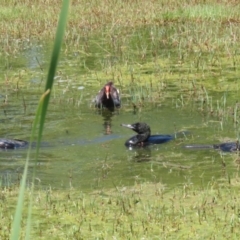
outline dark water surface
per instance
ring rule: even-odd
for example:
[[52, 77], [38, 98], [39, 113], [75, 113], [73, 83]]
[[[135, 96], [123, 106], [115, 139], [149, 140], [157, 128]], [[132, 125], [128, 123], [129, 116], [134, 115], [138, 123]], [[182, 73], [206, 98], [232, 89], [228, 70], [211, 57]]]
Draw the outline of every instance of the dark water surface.
[[[79, 69], [76, 60], [79, 56], [71, 53], [68, 57], [62, 58], [59, 65], [62, 71], [74, 71], [71, 75], [63, 74], [60, 70], [57, 74], [45, 125], [42, 147], [37, 165], [36, 182], [44, 186], [50, 186], [58, 188], [71, 186], [85, 190], [128, 185], [144, 181], [156, 182], [160, 181], [170, 188], [180, 184], [205, 183], [212, 179], [226, 179], [238, 173], [238, 167], [235, 162], [237, 154], [224, 154], [218, 151], [210, 149], [202, 150], [187, 150], [182, 147], [190, 143], [201, 143], [205, 144], [218, 143], [228, 138], [236, 140], [238, 131], [232, 120], [232, 114], [228, 112], [229, 118], [220, 119], [210, 114], [206, 111], [200, 111], [201, 101], [192, 100], [185, 105], [181, 103], [180, 93], [182, 89], [176, 84], [166, 82], [165, 94], [167, 97], [157, 102], [151, 102], [145, 101], [143, 106], [134, 111], [131, 102], [136, 100], [130, 95], [135, 91], [140, 91], [140, 87], [132, 91], [126, 84], [121, 87], [117, 81], [116, 85], [121, 88], [123, 106], [119, 111], [114, 113], [96, 111], [92, 105], [92, 99], [99, 90], [100, 85], [96, 76], [85, 78], [79, 74], [85, 73]], [[15, 138], [29, 140], [33, 120], [39, 97], [43, 91], [47, 68], [47, 60], [50, 54], [46, 49], [39, 45], [27, 48], [19, 58], [10, 60], [12, 67], [16, 69], [16, 74], [11, 76], [9, 80], [2, 78], [0, 85], [1, 92], [0, 96], [1, 106], [0, 111], [1, 137]], [[121, 127], [120, 123], [133, 123], [140, 121], [146, 122], [151, 126], [152, 134], [170, 134], [183, 130], [188, 130], [191, 134], [162, 145], [154, 146], [150, 148], [129, 151], [124, 145], [125, 140], [134, 135], [132, 131]], [[3, 184], [11, 184], [18, 180], [24, 166], [27, 149], [10, 151], [0, 151], [0, 174]], [[221, 102], [226, 93], [210, 92], [210, 96], [217, 99], [214, 103], [216, 107], [218, 100], [222, 108]], [[229, 108], [233, 107], [237, 97], [233, 94], [227, 97]], [[93, 69], [97, 58], [88, 59]], [[34, 163], [32, 154], [29, 177]], [[1, 76], [9, 69], [7, 66], [2, 72]], [[149, 88], [143, 87], [142, 91], [148, 92]], [[157, 86], [149, 92], [157, 92]], [[153, 71], [148, 69], [141, 74]], [[101, 82], [105, 82], [104, 78]]]

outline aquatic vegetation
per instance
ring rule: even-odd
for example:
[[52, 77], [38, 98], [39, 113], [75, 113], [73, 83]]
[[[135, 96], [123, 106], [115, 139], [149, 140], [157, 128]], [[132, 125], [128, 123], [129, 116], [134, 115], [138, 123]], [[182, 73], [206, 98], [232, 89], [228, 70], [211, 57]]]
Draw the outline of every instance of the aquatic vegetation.
[[[220, 183], [213, 179], [202, 187], [195, 186], [188, 181], [182, 186], [170, 191], [162, 183], [137, 183], [133, 186], [129, 187], [123, 186], [116, 186], [115, 189], [103, 190], [88, 193], [84, 193], [73, 188], [65, 191], [59, 191], [49, 188], [45, 190], [40, 188], [33, 193], [33, 217], [32, 221], [33, 227], [31, 238], [38, 239], [47, 239], [52, 238], [53, 233], [55, 238], [60, 239], [73, 238], [77, 239], [96, 238], [125, 238], [138, 239], [143, 237], [152, 239], [161, 237], [161, 239], [177, 238], [186, 239], [192, 238], [199, 239], [214, 237], [219, 239], [223, 236], [226, 238], [237, 238], [239, 234], [239, 224], [238, 220], [239, 198], [238, 190], [239, 186], [239, 178], [225, 179]], [[9, 227], [11, 220], [12, 207], [15, 205], [15, 199], [18, 188], [14, 187], [11, 189], [3, 189], [1, 193], [1, 200], [5, 203], [0, 205], [0, 209], [2, 213], [2, 227], [0, 233], [1, 238], [8, 238]], [[27, 191], [26, 203], [28, 203], [31, 192]], [[24, 207], [24, 215], [27, 211]], [[22, 232], [22, 238], [26, 234]]]
[[[104, 65], [109, 65], [113, 66], [121, 59], [128, 62], [134, 60], [133, 56], [137, 55], [139, 60], [142, 62], [149, 56], [156, 57], [160, 55], [172, 56], [172, 51], [164, 52], [164, 48], [172, 49], [176, 48], [179, 56], [177, 60], [179, 64], [187, 60], [191, 56], [195, 55], [196, 57], [192, 64], [200, 71], [211, 68], [214, 70], [214, 66], [219, 60], [220, 55], [217, 50], [225, 50], [232, 62], [232, 66], [235, 67], [238, 60], [237, 48], [232, 45], [238, 43], [238, 39], [239, 31], [237, 22], [239, 18], [239, 5], [232, 3], [219, 2], [215, 0], [202, 3], [198, 3], [186, 1], [179, 3], [173, 0], [169, 1], [150, 1], [152, 2], [140, 1], [124, 2], [120, 0], [112, 2], [106, 0], [89, 2], [82, 0], [74, 0], [72, 4], [65, 41], [66, 52], [73, 51], [78, 54], [84, 55], [85, 60], [91, 56], [91, 49], [94, 49], [106, 54]], [[53, 38], [57, 20], [57, 13], [59, 10], [59, 1], [43, 1], [43, 0], [31, 2], [27, 0], [17, 1], [11, 0], [2, 2], [2, 7], [0, 11], [1, 20], [0, 31], [2, 35], [1, 45], [7, 54], [15, 54], [19, 49], [31, 47], [33, 43]], [[209, 53], [209, 57], [210, 67], [203, 59], [206, 53]], [[103, 46], [102, 41], [106, 41], [107, 45]], [[166, 27], [170, 27], [170, 31], [166, 31]], [[98, 35], [100, 40], [95, 40]], [[14, 12], [12, 7], [14, 4]]]

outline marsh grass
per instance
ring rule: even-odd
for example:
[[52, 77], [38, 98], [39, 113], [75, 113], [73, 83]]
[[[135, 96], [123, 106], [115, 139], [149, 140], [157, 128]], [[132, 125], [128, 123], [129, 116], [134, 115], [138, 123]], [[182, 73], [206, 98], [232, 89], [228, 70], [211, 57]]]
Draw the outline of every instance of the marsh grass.
[[[237, 41], [237, 24], [240, 18], [239, 12], [239, 5], [233, 2], [229, 3], [212, 0], [207, 3], [203, 2], [191, 2], [187, 1], [177, 2], [173, 0], [169, 1], [153, 1], [147, 2], [143, 0], [128, 2], [119, 0], [114, 2], [106, 0], [88, 2], [84, 0], [76, 0], [71, 2], [71, 13], [69, 17], [69, 25], [66, 31], [66, 45], [88, 55], [89, 47], [89, 41], [92, 35], [96, 35], [104, 36], [110, 47], [106, 52], [127, 58], [131, 57], [132, 53], [129, 54], [129, 50], [135, 45], [135, 50], [139, 57], [144, 59], [148, 53], [149, 46], [153, 55], [157, 55], [161, 50], [159, 46], [177, 46], [181, 50], [185, 49], [206, 51], [211, 49], [213, 57], [216, 49]], [[59, 0], [49, 1], [43, 1], [43, 0], [31, 2], [27, 0], [17, 1], [11, 0], [9, 1], [3, 1], [0, 12], [0, 31], [2, 35], [1, 44], [4, 48], [7, 54], [11, 54], [28, 45], [37, 40], [47, 40], [54, 37], [54, 30], [56, 27], [59, 8]], [[137, 34], [139, 28], [151, 28], [150, 32], [145, 32], [145, 38], [148, 36], [151, 44], [141, 41], [144, 37], [141, 33]], [[171, 26], [172, 31], [169, 35], [162, 27], [167, 25]], [[181, 58], [187, 58], [185, 51], [180, 51]], [[134, 45], [129, 36], [134, 35]], [[217, 33], [221, 34], [225, 38], [219, 38]], [[205, 22], [209, 22], [211, 26], [205, 24]]]
[[[223, 179], [221, 184], [213, 179], [206, 185], [199, 187], [195, 186], [188, 182], [181, 187], [168, 191], [166, 187], [160, 183], [138, 183], [131, 187], [117, 187], [113, 189], [97, 191], [89, 194], [73, 189], [66, 191], [56, 191], [50, 188], [45, 191], [40, 190], [36, 190], [33, 195], [33, 220], [34, 220], [32, 237], [35, 239], [52, 239], [54, 234], [54, 239], [65, 239], [69, 238], [74, 239], [98, 238], [105, 239], [112, 238], [137, 239], [141, 238], [162, 239], [190, 239], [188, 238], [200, 239], [213, 237], [219, 239], [227, 239], [225, 238], [237, 239], [239, 232], [239, 223], [238, 219], [239, 209], [239, 196], [238, 192], [239, 184], [239, 179], [238, 178]], [[6, 230], [11, 220], [11, 213], [17, 189], [4, 189], [1, 194], [1, 199], [6, 203], [0, 207], [3, 214], [2, 221], [3, 227], [0, 233], [2, 237], [6, 235]], [[29, 191], [26, 200], [28, 204], [31, 193]]]

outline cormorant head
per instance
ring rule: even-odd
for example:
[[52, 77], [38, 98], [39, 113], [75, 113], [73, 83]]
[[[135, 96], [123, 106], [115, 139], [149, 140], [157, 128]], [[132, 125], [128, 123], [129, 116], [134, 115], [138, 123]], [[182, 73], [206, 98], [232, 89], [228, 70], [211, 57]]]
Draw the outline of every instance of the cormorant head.
[[126, 127], [131, 129], [139, 134], [146, 134], [146, 133], [150, 135], [151, 133], [151, 131], [149, 125], [145, 124], [147, 123], [138, 122], [137, 123], [131, 124], [121, 124], [121, 126]]
[[130, 138], [125, 144], [127, 146], [143, 146], [144, 144], [150, 136], [151, 135], [151, 131], [149, 126], [145, 123], [144, 123], [136, 122], [138, 123], [130, 124], [122, 124], [120, 125], [129, 128], [138, 133], [138, 134]]

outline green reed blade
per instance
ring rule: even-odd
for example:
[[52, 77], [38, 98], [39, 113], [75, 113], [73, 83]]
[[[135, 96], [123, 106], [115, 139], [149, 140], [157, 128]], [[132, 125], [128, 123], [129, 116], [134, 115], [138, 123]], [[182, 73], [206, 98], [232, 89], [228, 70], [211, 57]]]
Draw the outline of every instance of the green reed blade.
[[12, 226], [11, 233], [11, 240], [19, 239], [21, 222], [23, 205], [24, 197], [26, 182], [28, 168], [31, 150], [31, 147], [33, 140], [41, 114], [43, 107], [44, 98], [46, 97], [49, 92], [48, 90], [46, 93], [44, 93], [40, 99], [36, 113], [35, 117], [31, 134], [30, 142], [26, 160], [20, 186], [18, 200]]
[[[45, 90], [46, 92], [49, 88], [51, 90], [53, 85], [54, 79], [61, 47], [62, 42], [63, 40], [65, 28], [66, 27], [67, 17], [69, 5], [69, 0], [64, 0], [63, 2], [62, 9], [61, 11], [57, 29], [55, 41], [54, 45], [50, 64]], [[44, 123], [46, 115], [48, 105], [50, 97], [50, 93], [49, 95], [47, 95], [45, 99], [44, 99], [42, 112], [40, 120], [39, 132], [38, 139], [38, 146], [40, 142], [43, 130]]]
[[[26, 183], [27, 173], [30, 155], [32, 142], [35, 133], [39, 122], [39, 129], [37, 138], [36, 159], [37, 161], [42, 134], [48, 105], [50, 96], [50, 91], [52, 88], [60, 51], [66, 25], [69, 5], [69, 0], [63, 0], [62, 7], [59, 19], [53, 50], [49, 70], [45, 89], [46, 91], [40, 99], [33, 126], [29, 148], [25, 165], [19, 193], [17, 206], [16, 209], [11, 232], [11, 238], [9, 239], [15, 240], [19, 239], [22, 214], [23, 204], [24, 198], [24, 194]], [[31, 205], [32, 199], [30, 199], [27, 227], [26, 239], [30, 239], [31, 212]], [[35, 170], [34, 166], [33, 180], [34, 180]]]

